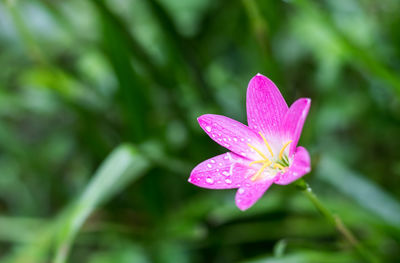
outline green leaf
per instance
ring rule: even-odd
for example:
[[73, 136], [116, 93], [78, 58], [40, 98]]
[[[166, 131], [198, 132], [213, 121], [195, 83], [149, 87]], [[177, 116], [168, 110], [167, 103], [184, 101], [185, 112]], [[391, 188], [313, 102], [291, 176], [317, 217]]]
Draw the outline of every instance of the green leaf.
[[257, 258], [257, 259], [242, 261], [244, 263], [303, 263], [318, 263], [322, 262], [326, 263], [343, 262], [357, 262], [354, 257], [350, 254], [341, 252], [333, 252], [335, 253], [330, 252], [310, 251], [299, 251], [279, 258], [270, 256]]
[[82, 225], [95, 208], [121, 190], [125, 186], [142, 175], [145, 170], [149, 168], [149, 162], [137, 152], [135, 148], [127, 145], [122, 145], [112, 152], [98, 170], [84, 192], [78, 199], [65, 213], [61, 215], [58, 226], [60, 230], [57, 242], [56, 254], [53, 262], [59, 263], [64, 262], [70, 249], [72, 242]]
[[101, 165], [98, 169], [82, 194], [71, 205], [64, 209], [54, 221], [50, 223], [45, 227], [31, 230], [36, 236], [35, 241], [18, 250], [12, 255], [1, 262], [17, 262], [21, 263], [36, 262], [49, 262], [43, 259], [53, 244], [54, 239], [56, 239], [54, 262], [65, 262], [73, 242], [81, 227], [90, 214], [99, 206], [110, 199], [117, 193], [145, 173], [150, 166], [150, 162], [132, 146], [128, 145], [121, 145], [112, 152]]
[[398, 229], [400, 228], [400, 205], [398, 201], [392, 197], [392, 196], [360, 174], [348, 168], [331, 157], [325, 156], [321, 159], [318, 169], [318, 178], [334, 186], [339, 190], [359, 203], [363, 207], [383, 219], [388, 224]]

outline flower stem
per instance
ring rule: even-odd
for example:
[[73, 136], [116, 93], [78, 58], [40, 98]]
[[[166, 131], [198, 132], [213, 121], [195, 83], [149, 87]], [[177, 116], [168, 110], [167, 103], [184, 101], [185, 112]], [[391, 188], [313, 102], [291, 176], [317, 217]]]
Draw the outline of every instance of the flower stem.
[[353, 247], [354, 247], [361, 256], [367, 261], [373, 263], [377, 263], [381, 261], [363, 247], [351, 231], [351, 230], [347, 228], [339, 216], [334, 214], [328, 209], [325, 207], [314, 193], [311, 188], [308, 184], [304, 179], [300, 179], [296, 181], [296, 185], [307, 197], [313, 204], [316, 208], [330, 223], [334, 225], [337, 229], [349, 243]]

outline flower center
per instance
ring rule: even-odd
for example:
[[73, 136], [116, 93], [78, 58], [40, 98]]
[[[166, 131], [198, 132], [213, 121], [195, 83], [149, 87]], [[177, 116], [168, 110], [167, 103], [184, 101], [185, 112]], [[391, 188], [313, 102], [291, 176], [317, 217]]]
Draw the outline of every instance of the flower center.
[[[261, 167], [257, 172], [251, 179], [253, 181], [257, 180], [258, 178], [263, 172], [266, 168], [272, 169], [276, 171], [277, 172], [283, 171], [284, 172], [286, 171], [288, 166], [289, 166], [289, 160], [287, 156], [288, 155], [284, 155], [284, 152], [287, 147], [292, 141], [290, 140], [284, 144], [279, 152], [277, 161], [272, 161], [267, 157], [266, 157], [264, 153], [252, 145], [250, 144], [247, 145], [250, 147], [258, 153], [262, 158], [261, 160], [257, 160], [250, 163], [250, 166], [254, 164], [259, 163], [263, 165]], [[260, 131], [259, 133], [263, 140], [272, 158], [274, 157], [274, 153], [273, 153], [272, 149], [266, 139]]]

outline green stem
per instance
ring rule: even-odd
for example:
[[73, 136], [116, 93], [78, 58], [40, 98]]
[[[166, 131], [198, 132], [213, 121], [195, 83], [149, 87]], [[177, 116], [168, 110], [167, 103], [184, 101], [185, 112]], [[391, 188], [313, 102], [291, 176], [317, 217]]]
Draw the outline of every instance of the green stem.
[[321, 203], [321, 202], [304, 179], [300, 179], [296, 181], [296, 185], [307, 197], [313, 204], [316, 208], [330, 223], [334, 225], [337, 229], [349, 243], [349, 244], [357, 250], [357, 252], [369, 262], [377, 263], [381, 261], [363, 247], [351, 231], [352, 230], [348, 229], [339, 216], [334, 214]]

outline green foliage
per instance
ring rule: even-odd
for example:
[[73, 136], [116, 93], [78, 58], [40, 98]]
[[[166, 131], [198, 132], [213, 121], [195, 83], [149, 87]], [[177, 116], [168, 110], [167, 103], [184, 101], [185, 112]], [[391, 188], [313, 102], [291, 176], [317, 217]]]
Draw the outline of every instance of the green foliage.
[[90, 0], [86, 1], [4, 0], [0, 2], [0, 252], [0, 262], [116, 262], [363, 262], [356, 252], [293, 186], [273, 186], [254, 207], [243, 213], [234, 206], [234, 191], [213, 191], [197, 188], [186, 182], [192, 168], [201, 161], [224, 151], [207, 137], [197, 125], [196, 118], [205, 113], [221, 114], [245, 122], [245, 91], [249, 79], [259, 71], [275, 81], [289, 103], [300, 97], [311, 97], [312, 106], [300, 143], [311, 151], [313, 172], [305, 177], [329, 209], [338, 214], [370, 253], [381, 262], [400, 262], [400, 139], [400, 30], [399, 1], [347, 0], [232, 1], [176, 0]]

